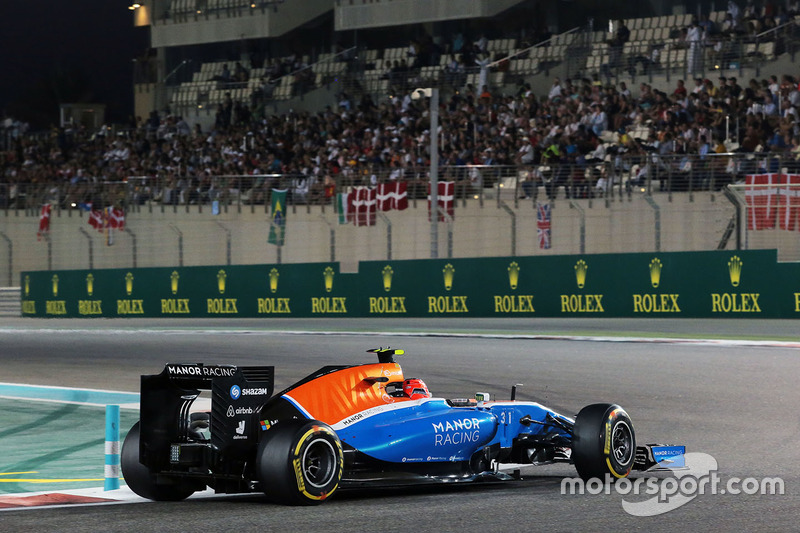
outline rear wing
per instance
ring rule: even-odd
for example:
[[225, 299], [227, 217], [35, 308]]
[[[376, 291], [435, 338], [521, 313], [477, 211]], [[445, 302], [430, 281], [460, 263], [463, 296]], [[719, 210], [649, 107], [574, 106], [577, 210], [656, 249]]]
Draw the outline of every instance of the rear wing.
[[251, 426], [252, 414], [272, 396], [274, 387], [274, 366], [241, 367], [232, 365], [207, 365], [196, 363], [192, 364], [167, 364], [159, 375], [141, 375], [140, 423], [140, 462], [151, 469], [160, 470], [170, 464], [170, 445], [189, 442], [189, 414], [191, 406], [203, 390], [211, 391], [211, 446], [219, 453], [233, 447], [245, 447], [254, 443], [257, 433]]

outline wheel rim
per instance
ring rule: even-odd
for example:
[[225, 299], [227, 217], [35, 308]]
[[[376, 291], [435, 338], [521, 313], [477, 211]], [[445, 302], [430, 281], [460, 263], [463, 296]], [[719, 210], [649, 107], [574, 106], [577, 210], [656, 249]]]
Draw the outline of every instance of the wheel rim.
[[614, 458], [619, 465], [626, 465], [630, 460], [633, 455], [633, 440], [632, 431], [629, 425], [624, 421], [618, 421], [614, 426], [612, 434], [612, 443], [611, 447]]
[[302, 461], [304, 478], [307, 484], [317, 488], [322, 488], [329, 484], [336, 472], [336, 453], [332, 444], [328, 441], [321, 438], [317, 438], [310, 443], [304, 451]]

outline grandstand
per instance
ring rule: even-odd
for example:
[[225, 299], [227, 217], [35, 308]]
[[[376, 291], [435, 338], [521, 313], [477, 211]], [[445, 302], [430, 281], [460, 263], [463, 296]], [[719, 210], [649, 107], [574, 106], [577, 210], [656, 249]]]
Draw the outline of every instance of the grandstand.
[[[466, 12], [452, 13], [449, 2], [344, 0], [244, 2], [223, 0], [146, 1], [134, 11], [136, 24], [150, 26], [154, 55], [137, 66], [137, 113], [143, 120], [137, 130], [105, 129], [100, 132], [68, 127], [57, 136], [14, 133], [3, 151], [0, 214], [8, 224], [0, 235], [17, 253], [14, 264], [0, 266], [0, 281], [20, 270], [40, 268], [45, 260], [60, 268], [85, 268], [87, 257], [99, 266], [159, 266], [184, 258], [184, 243], [187, 263], [344, 260], [427, 257], [431, 249], [426, 215], [431, 148], [428, 96], [435, 87], [440, 95], [439, 180], [453, 184], [454, 216], [442, 217], [442, 255], [468, 256], [761, 247], [779, 247], [782, 259], [800, 258], [795, 231], [777, 227], [748, 235], [740, 210], [748, 209], [745, 198], [726, 189], [756, 173], [796, 173], [800, 142], [796, 122], [800, 100], [794, 60], [798, 14], [784, 11], [743, 18], [737, 31], [725, 30], [725, 11], [708, 12], [710, 26], [701, 42], [687, 41], [687, 27], [694, 20], [681, 5], [669, 6], [670, 13], [644, 13], [621, 21], [630, 34], [624, 43], [613, 43], [621, 27], [614, 11], [572, 24], [568, 7], [528, 1], [474, 1]], [[406, 184], [410, 210], [381, 214], [368, 238], [358, 228], [337, 225], [336, 195], [395, 182]], [[289, 211], [307, 237], [288, 242], [284, 252], [247, 245], [260, 239], [258, 227], [270, 213], [272, 189], [288, 190]], [[84, 235], [87, 215], [79, 207], [124, 207], [129, 225], [113, 247], [103, 247], [96, 232]], [[42, 204], [53, 205], [52, 218], [63, 223], [35, 249], [25, 244], [30, 237], [26, 220], [39, 218]], [[551, 204], [554, 239], [546, 250], [535, 239], [537, 205]], [[695, 96], [676, 94], [679, 78], [691, 94], [698, 78], [702, 87]], [[220, 236], [228, 238], [227, 257], [219, 256]], [[559, 79], [559, 94], [553, 96], [554, 77]]]

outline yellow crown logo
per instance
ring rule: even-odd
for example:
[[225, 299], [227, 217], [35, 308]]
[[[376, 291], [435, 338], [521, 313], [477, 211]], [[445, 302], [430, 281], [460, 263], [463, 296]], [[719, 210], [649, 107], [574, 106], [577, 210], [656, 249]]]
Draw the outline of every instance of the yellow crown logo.
[[656, 288], [659, 286], [662, 267], [663, 266], [661, 262], [657, 257], [651, 260], [649, 267], [650, 275], [650, 279], [652, 287]]
[[452, 265], [453, 264], [447, 263], [443, 269], [445, 290], [450, 291], [452, 288], [455, 269]]
[[734, 254], [728, 262], [728, 269], [731, 283], [733, 287], [737, 287], [739, 285], [743, 263], [741, 259]]
[[179, 279], [180, 277], [178, 272], [177, 271], [173, 271], [170, 276], [170, 281], [171, 291], [173, 295], [177, 294], [179, 285]]
[[516, 290], [518, 285], [519, 275], [520, 268], [517, 262], [511, 262], [508, 268], [509, 282], [510, 286], [512, 290]]
[[59, 280], [58, 275], [53, 275], [51, 279], [52, 283], [52, 289], [53, 297], [57, 297], [58, 295], [58, 286]]
[[92, 273], [89, 273], [86, 278], [86, 285], [88, 297], [93, 295], [93, 287], [94, 277]]
[[125, 283], [126, 291], [127, 295], [131, 295], [133, 290], [133, 283], [134, 277], [132, 273], [128, 272], [125, 277]]
[[269, 286], [271, 293], [277, 293], [279, 276], [279, 272], [277, 268], [272, 268], [269, 273]]
[[588, 266], [586, 262], [581, 259], [576, 264], [574, 267], [576, 275], [576, 279], [578, 288], [584, 288], [585, 283], [587, 274]]
[[384, 290], [388, 293], [391, 289], [393, 272], [393, 270], [390, 265], [386, 265], [382, 271], [382, 277]]
[[30, 293], [30, 279], [29, 275], [26, 275], [24, 279], [24, 293], [26, 297], [28, 297]]
[[331, 292], [333, 287], [333, 281], [335, 273], [333, 267], [327, 266], [323, 273], [324, 280], [324, 284], [326, 292]]
[[218, 290], [220, 294], [224, 294], [226, 286], [226, 281], [227, 275], [224, 270], [219, 270], [217, 276], [218, 286]]

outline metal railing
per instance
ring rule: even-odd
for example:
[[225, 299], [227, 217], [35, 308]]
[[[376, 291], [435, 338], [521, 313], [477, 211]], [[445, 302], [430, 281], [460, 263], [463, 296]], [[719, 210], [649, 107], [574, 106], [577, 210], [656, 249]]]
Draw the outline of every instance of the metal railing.
[[[268, 212], [272, 189], [287, 190], [287, 204], [294, 210], [319, 206], [323, 209], [334, 209], [336, 194], [357, 186], [375, 186], [383, 182], [396, 181], [405, 183], [410, 205], [428, 201], [429, 168], [410, 166], [402, 171], [357, 166], [335, 175], [275, 174], [202, 176], [132, 176], [123, 181], [93, 181], [29, 183], [0, 182], [0, 212], [38, 216], [41, 204], [52, 204], [54, 216], [84, 216], [89, 203], [96, 209], [112, 205], [123, 207], [130, 212], [200, 211], [217, 209], [221, 212], [250, 210]], [[635, 154], [609, 154], [602, 160], [555, 161], [512, 166], [491, 165], [439, 166], [439, 181], [454, 181], [456, 205], [465, 205], [468, 200], [477, 202], [482, 207], [502, 207], [502, 201], [517, 206], [524, 200], [545, 201], [561, 197], [572, 198], [602, 199], [606, 202], [623, 199], [635, 193], [659, 194], [717, 192], [729, 184], [743, 181], [745, 175], [762, 172], [800, 172], [800, 161], [791, 154], [778, 153], [741, 153], [677, 154], [661, 155], [654, 151], [644, 150]]]

